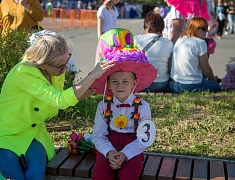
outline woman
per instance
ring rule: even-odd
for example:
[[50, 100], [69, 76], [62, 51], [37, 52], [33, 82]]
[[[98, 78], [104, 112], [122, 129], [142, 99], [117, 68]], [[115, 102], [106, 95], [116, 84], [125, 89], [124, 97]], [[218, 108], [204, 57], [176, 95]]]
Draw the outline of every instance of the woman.
[[67, 44], [65, 40], [54, 32], [44, 30], [33, 34], [30, 38], [30, 45], [22, 59], [8, 74], [4, 82], [0, 96], [0, 170], [3, 176], [10, 179], [24, 180], [25, 179], [32, 179], [44, 180], [45, 169], [47, 160], [51, 160], [55, 154], [54, 147], [44, 125], [45, 121], [57, 115], [59, 109], [65, 109], [76, 104], [80, 98], [89, 96], [94, 90], [88, 89], [95, 79], [100, 77], [105, 71], [112, 67], [114, 62], [103, 62], [98, 64], [93, 71], [78, 84], [70, 88], [63, 90], [65, 78], [65, 73], [68, 61], [71, 55]]
[[[157, 70], [158, 68], [158, 73], [157, 77], [151, 85], [143, 91], [146, 92], [168, 92], [170, 91], [169, 84], [169, 74], [171, 63], [171, 55], [173, 48], [173, 42], [167, 39], [162, 37], [162, 32], [164, 27], [164, 23], [163, 19], [159, 13], [156, 13], [152, 11], [148, 12], [144, 21], [144, 28], [146, 32], [146, 34], [134, 36], [134, 42], [140, 49], [144, 49], [146, 52], [146, 56], [148, 57], [149, 63], [151, 63]], [[151, 45], [152, 46], [147, 49], [144, 47]]]
[[224, 28], [226, 24], [226, 19], [227, 15], [226, 8], [223, 4], [223, 1], [222, 0], [218, 0], [218, 2], [216, 8], [217, 20], [219, 24], [217, 32], [218, 38], [219, 39], [221, 39], [223, 34]]
[[98, 9], [97, 14], [97, 34], [98, 38], [105, 32], [111, 29], [116, 28], [117, 17], [119, 16], [118, 9], [114, 6], [120, 1], [118, 0], [104, 0], [103, 3], [103, 5]]
[[228, 5], [227, 12], [228, 19], [230, 31], [231, 34], [234, 34], [234, 26], [235, 12], [235, 8], [234, 1], [232, 0], [230, 0]]
[[[170, 83], [170, 87], [173, 92], [180, 93], [186, 91], [192, 92], [199, 91], [204, 91], [217, 92], [221, 90], [220, 86], [217, 82], [217, 77], [214, 76], [211, 66], [209, 65], [207, 51], [207, 46], [205, 41], [205, 37], [208, 30], [208, 25], [207, 21], [203, 18], [199, 17], [195, 17], [190, 20], [188, 25], [183, 35], [179, 38], [174, 46], [173, 52], [171, 72], [171, 77], [173, 81]], [[203, 73], [208, 79], [209, 80], [203, 79]]]

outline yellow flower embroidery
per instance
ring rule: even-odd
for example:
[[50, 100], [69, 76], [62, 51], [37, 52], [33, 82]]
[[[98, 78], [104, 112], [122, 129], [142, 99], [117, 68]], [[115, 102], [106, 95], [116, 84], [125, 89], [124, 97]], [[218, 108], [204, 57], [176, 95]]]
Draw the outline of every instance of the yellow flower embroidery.
[[119, 115], [121, 116], [117, 116], [114, 120], [114, 123], [115, 127], [122, 129], [128, 124], [128, 120], [126, 116], [124, 115]]

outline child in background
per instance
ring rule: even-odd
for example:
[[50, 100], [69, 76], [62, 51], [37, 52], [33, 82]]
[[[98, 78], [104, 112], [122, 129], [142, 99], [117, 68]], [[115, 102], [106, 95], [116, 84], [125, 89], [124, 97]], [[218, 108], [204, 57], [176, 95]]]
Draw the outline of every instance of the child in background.
[[103, 5], [100, 7], [99, 8], [97, 12], [97, 34], [98, 38], [105, 32], [111, 29], [116, 28], [116, 23], [118, 15], [119, 17], [118, 9], [114, 6], [120, 1], [118, 0], [103, 0]]
[[96, 93], [104, 95], [104, 98], [98, 105], [95, 118], [95, 123], [93, 128], [92, 141], [98, 151], [94, 168], [93, 180], [106, 180], [114, 179], [118, 173], [120, 179], [138, 180], [143, 168], [142, 160], [144, 160], [143, 151], [147, 148], [154, 142], [156, 134], [155, 126], [151, 119], [151, 112], [149, 104], [141, 98], [136, 97], [134, 93], [138, 92], [149, 86], [157, 76], [157, 70], [148, 61], [147, 57], [143, 51], [134, 46], [133, 41], [133, 34], [128, 30], [119, 28], [115, 28], [105, 33], [101, 36], [99, 41], [101, 60], [116, 60], [115, 66], [94, 82], [91, 86], [91, 88], [96, 90]]
[[210, 12], [210, 21], [208, 23], [208, 34], [206, 39], [205, 39], [207, 44], [208, 50], [208, 57], [209, 55], [209, 54], [213, 54], [215, 51], [216, 45], [216, 41], [215, 43], [214, 37], [216, 36], [218, 28], [218, 24], [219, 25], [216, 19], [216, 13], [214, 12]]

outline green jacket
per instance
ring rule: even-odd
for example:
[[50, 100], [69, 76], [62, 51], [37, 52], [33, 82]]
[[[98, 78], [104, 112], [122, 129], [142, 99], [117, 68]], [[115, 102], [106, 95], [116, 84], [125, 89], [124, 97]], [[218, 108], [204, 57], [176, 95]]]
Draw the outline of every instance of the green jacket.
[[78, 101], [74, 93], [73, 87], [63, 91], [65, 77], [64, 73], [60, 76], [52, 76], [51, 79], [52, 84], [50, 84], [37, 67], [26, 66], [20, 62], [8, 74], [2, 87], [2, 90], [0, 96], [0, 148], [8, 149], [14, 152], [18, 155], [25, 154], [30, 144], [34, 138], [40, 142], [45, 147], [49, 161], [54, 157], [55, 153], [53, 144], [43, 122], [57, 115], [59, 109], [65, 109], [70, 106], [74, 106]]

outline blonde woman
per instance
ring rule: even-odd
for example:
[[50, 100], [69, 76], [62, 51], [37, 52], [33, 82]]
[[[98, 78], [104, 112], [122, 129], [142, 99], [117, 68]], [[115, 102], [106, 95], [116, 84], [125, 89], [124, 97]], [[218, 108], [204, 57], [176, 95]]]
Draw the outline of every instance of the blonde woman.
[[43, 122], [53, 117], [57, 116], [59, 109], [65, 109], [76, 104], [83, 97], [91, 95], [93, 90], [89, 89], [90, 85], [106, 71], [114, 65], [112, 61], [99, 63], [93, 71], [79, 83], [67, 89], [64, 89], [65, 76], [64, 72], [68, 69], [67, 64], [71, 55], [67, 44], [65, 40], [54, 32], [44, 30], [31, 35], [30, 40], [31, 46], [27, 49], [22, 61], [15, 65], [8, 74], [3, 84], [0, 96], [0, 170], [3, 176], [9, 179], [15, 179], [22, 180], [26, 179], [35, 180], [44, 180], [45, 169], [47, 160], [51, 160], [55, 156], [55, 152], [53, 144]]
[[105, 32], [111, 29], [116, 28], [117, 17], [119, 16], [118, 9], [114, 6], [120, 1], [118, 0], [104, 0], [103, 3], [103, 5], [98, 9], [97, 16], [97, 32], [98, 38]]

